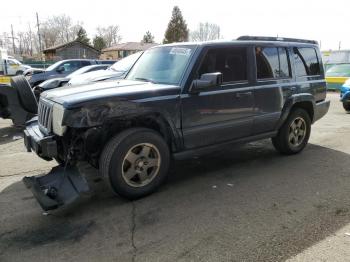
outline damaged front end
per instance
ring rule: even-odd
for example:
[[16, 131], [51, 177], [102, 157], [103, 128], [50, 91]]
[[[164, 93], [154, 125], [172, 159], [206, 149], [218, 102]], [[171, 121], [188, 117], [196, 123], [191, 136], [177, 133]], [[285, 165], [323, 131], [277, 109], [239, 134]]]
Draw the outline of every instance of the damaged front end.
[[23, 181], [27, 188], [31, 190], [34, 196], [42, 208], [42, 209], [46, 211], [55, 209], [62, 206], [67, 205], [72, 203], [83, 195], [89, 192], [89, 188], [88, 184], [86, 180], [80, 173], [76, 166], [68, 166], [66, 167], [56, 166], [47, 174], [42, 176], [38, 176], [24, 177]]
[[60, 207], [68, 205], [79, 199], [83, 195], [89, 193], [89, 186], [86, 179], [81, 173], [76, 163], [77, 159], [75, 158], [74, 145], [65, 145], [57, 135], [45, 135], [41, 130], [38, 118], [35, 118], [28, 122], [24, 131], [24, 143], [28, 152], [34, 151], [37, 155], [46, 160], [56, 159], [61, 164], [51, 169], [51, 170], [48, 174], [28, 177], [23, 178], [23, 181], [27, 188], [31, 190], [34, 196], [39, 203], [42, 209], [46, 211], [56, 209]]

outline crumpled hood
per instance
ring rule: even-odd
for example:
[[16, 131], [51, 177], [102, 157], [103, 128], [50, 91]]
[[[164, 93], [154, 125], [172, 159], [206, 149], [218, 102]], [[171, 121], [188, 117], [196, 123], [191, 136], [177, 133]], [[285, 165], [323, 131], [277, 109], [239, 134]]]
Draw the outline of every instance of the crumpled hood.
[[69, 80], [69, 85], [78, 85], [105, 80], [107, 79], [120, 77], [124, 76], [125, 72], [118, 72], [111, 70], [107, 69], [105, 70], [99, 70], [86, 73], [72, 77], [70, 81]]
[[100, 101], [106, 101], [116, 98], [120, 99], [121, 98], [127, 99], [131, 97], [137, 99], [146, 99], [146, 98], [170, 93], [175, 94], [180, 93], [180, 87], [178, 86], [159, 84], [154, 84], [142, 81], [120, 80], [116, 80], [112, 81], [107, 81], [92, 83], [87, 85], [73, 86], [66, 86], [44, 92], [40, 95], [45, 99], [53, 101], [63, 105], [67, 108], [75, 107], [82, 103], [99, 100]]

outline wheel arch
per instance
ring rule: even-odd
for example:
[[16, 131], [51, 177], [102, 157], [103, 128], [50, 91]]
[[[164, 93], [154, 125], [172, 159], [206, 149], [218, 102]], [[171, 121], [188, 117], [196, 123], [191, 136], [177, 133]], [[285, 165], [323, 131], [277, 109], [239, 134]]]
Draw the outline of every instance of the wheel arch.
[[314, 98], [311, 94], [296, 94], [298, 95], [291, 96], [285, 103], [284, 107], [283, 107], [281, 116], [277, 126], [277, 130], [281, 127], [288, 117], [291, 112], [295, 109], [297, 108], [301, 108], [305, 110], [309, 115], [312, 123], [314, 122], [315, 107], [315, 103]]

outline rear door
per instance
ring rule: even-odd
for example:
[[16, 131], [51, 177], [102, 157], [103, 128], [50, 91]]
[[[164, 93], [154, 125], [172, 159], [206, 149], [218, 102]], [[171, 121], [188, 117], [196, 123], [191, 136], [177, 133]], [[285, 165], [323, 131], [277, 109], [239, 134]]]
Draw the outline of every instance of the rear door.
[[191, 148], [200, 147], [245, 137], [251, 135], [254, 112], [254, 98], [248, 70], [251, 66], [251, 61], [247, 47], [243, 46], [231, 46], [227, 47], [209, 47], [203, 50], [202, 55], [201, 62], [197, 68], [195, 68], [194, 79], [199, 79], [202, 74], [206, 73], [221, 72], [223, 75], [223, 84], [208, 89], [198, 94], [190, 94], [187, 89], [182, 96], [182, 126], [185, 148]]
[[292, 77], [290, 58], [290, 50], [288, 46], [279, 46], [257, 45], [255, 48], [255, 63], [256, 61], [255, 86], [254, 94], [255, 96], [255, 105], [256, 115], [254, 121], [254, 134], [260, 134], [274, 131], [281, 115], [282, 109], [284, 105], [284, 101], [290, 96], [296, 92], [296, 85], [295, 81]]

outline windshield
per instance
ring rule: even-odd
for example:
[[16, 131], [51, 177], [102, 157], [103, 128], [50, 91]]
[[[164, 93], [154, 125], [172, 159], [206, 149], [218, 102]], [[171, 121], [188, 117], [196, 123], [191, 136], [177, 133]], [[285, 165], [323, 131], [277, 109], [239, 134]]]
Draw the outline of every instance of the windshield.
[[119, 72], [125, 72], [130, 70], [130, 69], [141, 55], [142, 53], [143, 52], [139, 52], [128, 56], [113, 64], [110, 68], [112, 70]]
[[47, 71], [51, 71], [55, 69], [58, 65], [62, 63], [62, 61], [59, 61], [55, 63], [50, 66], [45, 70]]
[[180, 45], [182, 46], [165, 46], [157, 47], [150, 49], [143, 54], [127, 76], [127, 79], [132, 80], [138, 80], [164, 84], [171, 84], [175, 85], [179, 84], [186, 67], [190, 60], [190, 58], [193, 53], [196, 46], [193, 45], [189, 46]]
[[330, 68], [326, 73], [326, 76], [333, 76], [346, 77], [350, 77], [350, 64], [343, 64], [341, 65], [335, 65]]

